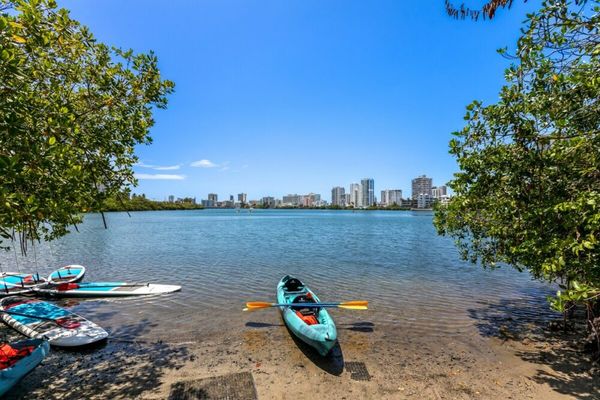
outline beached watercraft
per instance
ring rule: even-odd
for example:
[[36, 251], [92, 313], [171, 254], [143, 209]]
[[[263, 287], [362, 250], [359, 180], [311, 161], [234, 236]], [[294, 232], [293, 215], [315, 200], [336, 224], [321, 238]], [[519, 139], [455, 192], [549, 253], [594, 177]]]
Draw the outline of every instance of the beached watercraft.
[[181, 290], [181, 286], [144, 283], [110, 282], [86, 282], [84, 283], [69, 283], [52, 286], [49, 285], [35, 289], [37, 293], [59, 297], [118, 297], [129, 296], [152, 295], [175, 292]]
[[10, 272], [2, 272], [0, 275], [0, 297], [3, 296], [23, 294], [32, 292], [33, 288], [46, 284], [46, 280], [37, 274]]
[[[298, 279], [288, 275], [281, 279], [277, 287], [277, 295], [278, 303], [283, 304], [295, 304], [292, 306], [285, 306], [280, 308], [284, 321], [292, 333], [301, 340], [317, 350], [319, 354], [326, 356], [335, 345], [337, 340], [337, 331], [333, 320], [325, 308], [319, 307], [311, 307], [310, 304], [320, 302], [316, 295]], [[301, 303], [302, 307], [297, 304]]]
[[21, 379], [35, 368], [49, 353], [50, 347], [47, 341], [42, 339], [29, 339], [13, 343], [0, 345], [0, 397], [5, 394]]
[[67, 265], [67, 266], [60, 268], [49, 275], [47, 281], [52, 284], [71, 283], [76, 282], [80, 282], [83, 278], [85, 274], [86, 270], [84, 266], [78, 265]]
[[0, 300], [0, 319], [19, 332], [31, 338], [46, 338], [51, 345], [62, 347], [74, 347], [86, 345], [100, 341], [108, 337], [108, 333], [96, 324], [76, 314], [48, 302], [20, 296], [11, 296]]

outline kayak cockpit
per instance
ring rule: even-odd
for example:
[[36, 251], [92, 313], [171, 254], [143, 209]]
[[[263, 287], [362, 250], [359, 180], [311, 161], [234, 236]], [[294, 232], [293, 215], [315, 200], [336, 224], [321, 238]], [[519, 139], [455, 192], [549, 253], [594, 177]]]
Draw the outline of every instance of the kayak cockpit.
[[310, 304], [312, 303], [316, 303], [311, 292], [306, 292], [306, 294], [299, 295], [294, 298], [292, 302], [294, 304], [302, 304], [304, 307], [293, 307], [296, 314], [305, 324], [310, 325], [316, 325], [321, 323], [319, 320], [319, 307], [311, 307]]

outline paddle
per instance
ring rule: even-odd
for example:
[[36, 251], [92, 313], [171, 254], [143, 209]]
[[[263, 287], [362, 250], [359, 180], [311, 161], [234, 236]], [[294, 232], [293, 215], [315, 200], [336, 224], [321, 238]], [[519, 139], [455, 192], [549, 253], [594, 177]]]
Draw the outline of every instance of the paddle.
[[307, 307], [314, 308], [331, 307], [355, 310], [364, 310], [368, 309], [368, 301], [360, 301], [356, 300], [352, 301], [329, 303], [286, 303], [282, 304], [278, 303], [258, 302], [247, 302], [246, 307], [242, 311], [253, 311], [273, 307], [282, 307], [303, 308]]
[[47, 321], [54, 323], [58, 326], [68, 329], [74, 329], [80, 326], [80, 323], [76, 321], [69, 321], [69, 316], [61, 317], [56, 319], [50, 318], [15, 312], [10, 311], [0, 310], [0, 313], [11, 315], [18, 316]]

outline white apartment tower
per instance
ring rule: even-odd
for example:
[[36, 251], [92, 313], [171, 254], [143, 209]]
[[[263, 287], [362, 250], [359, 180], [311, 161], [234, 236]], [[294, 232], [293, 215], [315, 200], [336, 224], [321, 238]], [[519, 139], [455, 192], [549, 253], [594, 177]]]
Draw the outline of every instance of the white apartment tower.
[[412, 196], [411, 196], [413, 200], [417, 200], [419, 195], [425, 195], [432, 196], [432, 179], [427, 177], [426, 175], [422, 175], [412, 180]]
[[350, 202], [355, 208], [362, 207], [361, 186], [361, 184], [357, 183], [351, 183], [349, 192], [350, 198]]
[[443, 186], [433, 187], [432, 190], [432, 196], [433, 198], [438, 200], [447, 195], [447, 189], [445, 185], [441, 185]]
[[337, 186], [339, 187], [334, 187], [332, 190], [332, 198], [331, 196], [332, 205], [343, 207], [347, 204], [346, 203], [345, 189], [342, 187]]
[[391, 190], [387, 189], [389, 190], [382, 190], [381, 193], [381, 197], [380, 201], [382, 205], [386, 206], [395, 205], [393, 204], [400, 205], [402, 204], [402, 191], [400, 190]]

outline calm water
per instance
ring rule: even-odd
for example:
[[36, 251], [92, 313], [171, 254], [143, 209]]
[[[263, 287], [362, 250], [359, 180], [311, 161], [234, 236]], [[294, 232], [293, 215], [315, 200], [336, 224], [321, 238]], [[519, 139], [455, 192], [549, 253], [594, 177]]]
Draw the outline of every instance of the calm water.
[[[461, 261], [450, 239], [436, 236], [430, 213], [273, 210], [257, 210], [252, 213], [229, 210], [203, 210], [197, 211], [135, 212], [129, 217], [124, 213], [107, 213], [109, 230], [103, 229], [100, 215], [89, 215], [78, 231], [54, 243], [41, 245], [29, 253], [27, 259], [19, 258], [17, 268], [13, 252], [0, 255], [3, 270], [37, 270], [46, 275], [53, 267], [74, 263], [88, 266], [87, 280], [119, 280], [181, 284], [183, 292], [159, 297], [109, 300], [69, 300], [63, 303], [112, 331], [114, 337], [178, 338], [182, 340], [233, 330], [248, 329], [245, 322], [262, 318], [263, 311], [250, 315], [240, 312], [244, 302], [251, 300], [275, 300], [275, 285], [284, 274], [293, 274], [301, 278], [326, 301], [364, 299], [371, 301], [371, 309], [359, 317], [381, 328], [398, 328], [421, 335], [462, 335], [474, 331], [479, 311], [498, 304], [512, 304], [515, 317], [527, 318], [546, 313], [545, 296], [551, 289], [511, 269], [488, 271]], [[336, 311], [334, 317], [341, 324], [355, 319], [349, 312]]]

